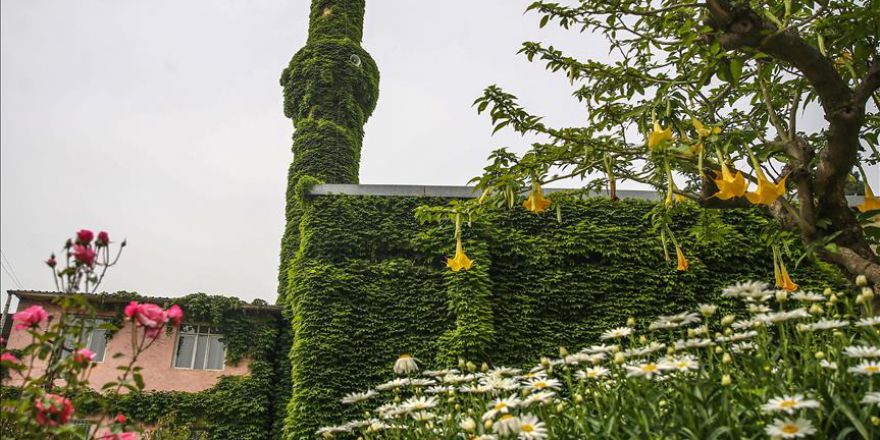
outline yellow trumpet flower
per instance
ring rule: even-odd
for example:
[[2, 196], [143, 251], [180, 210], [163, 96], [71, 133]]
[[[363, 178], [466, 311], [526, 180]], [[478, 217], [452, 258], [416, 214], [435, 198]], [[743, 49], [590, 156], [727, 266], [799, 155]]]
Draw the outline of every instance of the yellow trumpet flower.
[[542, 213], [551, 205], [551, 201], [544, 197], [540, 184], [537, 181], [533, 183], [533, 188], [528, 197], [524, 202], [522, 206], [526, 209], [535, 213]]
[[789, 274], [786, 269], [781, 257], [780, 256], [778, 264], [774, 260], [774, 272], [776, 284], [776, 287], [787, 291], [792, 292], [798, 290], [799, 286], [790, 278]]
[[741, 197], [746, 193], [747, 185], [741, 171], [737, 171], [736, 175], [732, 174], [726, 165], [722, 160], [721, 165], [721, 173], [714, 181], [719, 191], [714, 196], [722, 200], [727, 200], [736, 197]]
[[689, 267], [689, 263], [680, 247], [679, 247], [677, 243], [674, 243], [676, 249], [677, 263], [677, 271], [687, 271]]
[[692, 118], [691, 121], [700, 139], [705, 138], [713, 134], [717, 134], [721, 132], [721, 127], [706, 127], [702, 122], [695, 118]]
[[451, 269], [453, 272], [457, 272], [463, 269], [466, 271], [472, 268], [473, 262], [464, 252], [461, 239], [457, 237], [456, 244], [456, 252], [454, 257], [450, 259], [447, 259], [447, 267]]
[[787, 175], [782, 178], [778, 183], [774, 183], [766, 178], [759, 166], [755, 167], [758, 177], [758, 189], [754, 192], [747, 192], [746, 197], [750, 203], [758, 205], [765, 205], [770, 206], [780, 197], [786, 193], [786, 183]]
[[859, 211], [864, 213], [875, 210], [880, 210], [880, 200], [874, 194], [870, 186], [866, 182], [865, 184], [864, 199], [862, 204], [855, 206]]
[[673, 138], [671, 127], [663, 128], [659, 123], [655, 121], [653, 125], [653, 129], [648, 135], [648, 148], [652, 149], [658, 146], [664, 141], [671, 141]]

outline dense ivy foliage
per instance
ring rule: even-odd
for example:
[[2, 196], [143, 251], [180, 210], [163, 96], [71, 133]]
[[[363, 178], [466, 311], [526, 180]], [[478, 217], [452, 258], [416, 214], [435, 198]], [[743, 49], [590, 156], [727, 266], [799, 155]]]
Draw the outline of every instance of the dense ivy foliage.
[[[317, 426], [343, 420], [338, 401], [346, 392], [359, 391], [389, 377], [393, 361], [402, 353], [410, 353], [426, 364], [454, 364], [460, 356], [478, 363], [521, 365], [535, 361], [535, 354], [554, 354], [561, 345], [574, 349], [596, 341], [599, 332], [632, 316], [650, 316], [692, 308], [696, 302], [715, 300], [720, 287], [737, 280], [756, 279], [772, 280], [771, 250], [759, 241], [759, 232], [775, 221], [756, 210], [708, 211], [684, 204], [674, 217], [674, 227], [689, 250], [690, 270], [677, 273], [674, 263], [666, 262], [648, 216], [654, 203], [640, 200], [616, 201], [559, 194], [551, 197], [560, 207], [561, 223], [552, 211], [538, 216], [520, 209], [501, 212], [465, 229], [465, 247], [475, 262], [472, 270], [453, 273], [446, 268], [444, 255], [453, 254], [453, 225], [418, 226], [412, 211], [419, 205], [446, 202], [438, 199], [341, 196], [310, 197], [304, 204], [301, 247], [291, 267], [288, 294], [295, 342], [291, 353], [293, 387], [286, 429], [286, 439], [310, 437]], [[804, 260], [793, 275], [804, 288], [843, 284], [844, 280], [834, 269]]]
[[284, 114], [293, 120], [294, 130], [293, 147], [294, 159], [289, 167], [285, 232], [282, 240], [279, 276], [279, 300], [283, 302], [287, 281], [287, 268], [297, 249], [299, 238], [299, 220], [302, 213], [296, 194], [296, 188], [302, 178], [306, 176], [330, 183], [357, 183], [364, 125], [374, 109], [378, 98], [379, 73], [375, 62], [360, 45], [362, 35], [365, 0], [313, 0], [311, 8], [308, 40], [305, 47], [295, 54], [282, 73], [280, 81], [284, 91]]
[[[243, 307], [246, 303], [235, 297], [212, 296], [199, 293], [169, 300], [141, 296], [133, 292], [117, 292], [97, 295], [91, 299], [100, 309], [117, 308], [117, 325], [122, 324], [122, 310], [125, 304], [121, 299], [180, 305], [184, 310], [187, 322], [208, 324], [222, 330], [227, 350], [227, 362], [236, 363], [249, 360], [250, 374], [245, 376], [223, 376], [212, 388], [196, 393], [160, 391], [111, 396], [113, 407], [135, 421], [152, 425], [164, 417], [173, 417], [176, 423], [204, 428], [208, 439], [243, 439], [258, 440], [279, 438], [290, 391], [290, 364], [286, 355], [291, 345], [290, 324], [276, 309]], [[78, 414], [85, 415], [98, 410], [91, 395], [82, 395], [74, 399]]]

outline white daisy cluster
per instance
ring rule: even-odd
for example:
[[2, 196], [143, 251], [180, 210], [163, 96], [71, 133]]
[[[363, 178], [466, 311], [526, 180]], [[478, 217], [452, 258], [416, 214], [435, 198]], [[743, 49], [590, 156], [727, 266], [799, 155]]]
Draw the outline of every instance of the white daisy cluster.
[[[724, 289], [721, 296], [734, 302], [695, 305], [696, 310], [666, 315], [641, 323], [631, 318], [624, 325], [600, 332], [597, 343], [572, 352], [561, 348], [557, 357], [542, 357], [532, 369], [482, 366], [461, 359], [458, 367], [421, 371], [420, 361], [410, 355], [402, 355], [391, 367], [396, 377], [365, 391], [353, 391], [341, 398], [342, 408], [361, 416], [359, 420], [319, 429], [317, 435], [328, 438], [484, 440], [566, 438], [674, 438], [686, 430], [697, 437], [715, 432], [735, 414], [739, 424], [726, 431], [743, 438], [808, 438], [823, 430], [839, 430], [852, 425], [851, 417], [862, 417], [860, 434], [880, 439], [880, 416], [874, 415], [880, 406], [880, 393], [874, 391], [880, 372], [880, 319], [872, 315], [869, 303], [857, 307], [844, 293], [776, 292], [763, 282], [742, 282]], [[842, 401], [850, 405], [846, 411], [837, 410]]]

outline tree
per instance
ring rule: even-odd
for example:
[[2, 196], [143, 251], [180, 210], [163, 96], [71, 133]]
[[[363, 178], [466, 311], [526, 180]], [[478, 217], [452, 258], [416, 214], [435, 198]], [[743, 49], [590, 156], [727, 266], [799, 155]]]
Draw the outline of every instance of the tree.
[[[877, 252], [880, 217], [876, 199], [868, 195], [857, 211], [848, 205], [844, 189], [857, 171], [880, 162], [878, 150], [880, 88], [880, 1], [705, 1], [582, 0], [572, 7], [538, 0], [526, 9], [541, 14], [540, 27], [553, 23], [606, 37], [613, 61], [577, 60], [550, 46], [535, 42], [524, 42], [519, 53], [545, 63], [548, 70], [564, 73], [576, 88], [574, 96], [588, 109], [587, 127], [551, 127], [517, 103], [516, 97], [492, 85], [474, 102], [479, 112], [489, 112], [496, 131], [506, 127], [545, 138], [520, 157], [502, 149], [493, 152], [483, 175], [474, 179], [484, 194], [504, 194], [509, 204], [527, 181], [531, 183], [530, 201], [540, 195], [540, 184], [572, 177], [600, 176], [587, 183], [587, 189], [608, 189], [614, 198], [617, 181], [628, 180], [652, 185], [667, 196], [659, 211], [674, 209], [676, 199], [688, 198], [707, 208], [730, 209], [759, 205], [779, 220], [785, 230], [793, 231], [809, 252], [854, 276], [864, 273], [877, 290], [880, 286], [880, 262]], [[804, 112], [821, 111], [827, 124], [823, 127], [804, 127]], [[659, 228], [664, 238], [677, 243], [668, 228]], [[776, 248], [779, 236], [768, 239]], [[785, 270], [780, 257], [777, 269]]]

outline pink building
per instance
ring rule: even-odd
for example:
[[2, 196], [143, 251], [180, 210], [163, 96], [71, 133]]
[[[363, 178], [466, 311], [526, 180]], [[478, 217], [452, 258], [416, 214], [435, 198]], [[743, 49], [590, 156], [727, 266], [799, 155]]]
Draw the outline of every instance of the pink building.
[[[245, 359], [234, 365], [227, 362], [222, 330], [201, 322], [192, 322], [185, 319], [178, 331], [163, 332], [147, 351], [140, 355], [137, 364], [144, 368], [142, 372], [147, 391], [171, 391], [196, 392], [211, 388], [221, 376], [236, 376], [249, 374], [249, 361]], [[90, 386], [98, 391], [105, 383], [115, 380], [119, 373], [117, 367], [127, 365], [131, 358], [132, 325], [125, 321], [123, 326], [111, 338], [106, 330], [95, 329], [83, 335], [83, 340], [96, 355], [96, 364], [89, 375]], [[95, 327], [103, 322], [118, 321], [118, 312], [130, 299], [93, 295], [86, 295], [97, 311], [94, 320], [88, 327]], [[51, 315], [57, 317], [61, 310], [52, 300], [63, 294], [55, 292], [25, 291], [9, 291], [10, 295], [18, 297], [18, 311], [34, 305], [40, 305]], [[32, 341], [27, 331], [10, 330], [11, 312], [4, 320], [3, 327], [7, 350], [22, 349]], [[241, 310], [255, 309], [277, 313], [281, 308], [269, 306], [241, 305]], [[3, 384], [15, 386], [21, 383], [22, 378], [14, 373]], [[150, 302], [161, 304], [169, 302], [168, 298], [149, 298]], [[37, 369], [46, 366], [38, 361], [35, 365]], [[122, 355], [114, 357], [118, 352]]]

